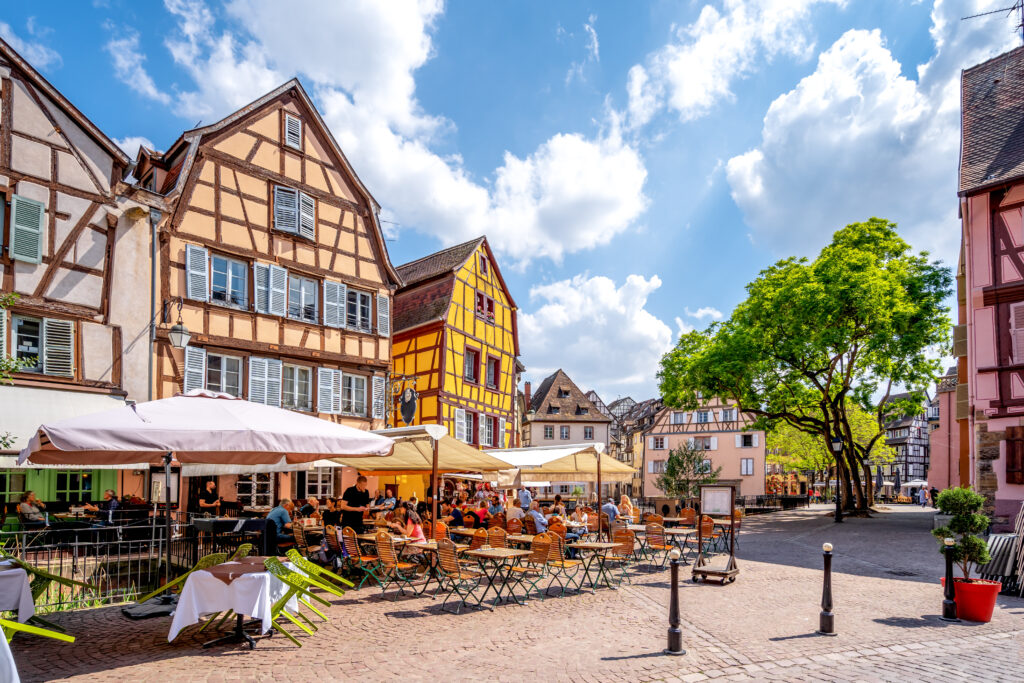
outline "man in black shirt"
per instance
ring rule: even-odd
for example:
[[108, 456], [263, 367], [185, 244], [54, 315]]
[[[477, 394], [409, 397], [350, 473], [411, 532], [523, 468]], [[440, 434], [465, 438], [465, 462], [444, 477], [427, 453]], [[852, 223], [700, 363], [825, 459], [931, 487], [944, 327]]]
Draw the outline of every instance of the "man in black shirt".
[[199, 502], [200, 512], [211, 514], [219, 514], [220, 508], [220, 499], [216, 491], [216, 484], [212, 479], [206, 482], [205, 488], [200, 494], [200, 498]]
[[345, 490], [339, 507], [342, 512], [341, 523], [343, 527], [352, 527], [358, 534], [363, 530], [363, 513], [369, 509], [370, 495], [367, 489], [367, 480], [365, 476], [359, 475], [355, 485]]

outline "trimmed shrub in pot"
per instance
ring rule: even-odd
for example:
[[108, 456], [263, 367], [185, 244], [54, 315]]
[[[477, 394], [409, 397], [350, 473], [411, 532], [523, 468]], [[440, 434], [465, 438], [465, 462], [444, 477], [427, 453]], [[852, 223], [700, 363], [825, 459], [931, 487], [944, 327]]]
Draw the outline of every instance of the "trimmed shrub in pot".
[[[986, 622], [990, 620], [1001, 584], [997, 582], [969, 578], [971, 564], [983, 565], [991, 560], [985, 540], [976, 535], [985, 532], [989, 524], [989, 518], [980, 512], [984, 502], [984, 497], [968, 488], [958, 487], [945, 490], [938, 496], [937, 507], [950, 518], [947, 524], [931, 531], [940, 543], [940, 552], [951, 554], [954, 564], [958, 565], [963, 575], [961, 579], [954, 579], [955, 595], [959, 617], [965, 620]], [[953, 546], [944, 546], [945, 538], [955, 539]]]

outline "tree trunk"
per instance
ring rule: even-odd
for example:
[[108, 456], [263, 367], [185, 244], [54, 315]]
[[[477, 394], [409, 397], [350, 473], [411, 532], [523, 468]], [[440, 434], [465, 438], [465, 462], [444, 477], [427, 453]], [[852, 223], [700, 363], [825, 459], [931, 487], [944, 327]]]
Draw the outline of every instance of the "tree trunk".
[[852, 450], [849, 464], [851, 484], [853, 489], [853, 496], [849, 507], [852, 509], [865, 510], [864, 501], [865, 501], [863, 487], [861, 481], [855, 453]]

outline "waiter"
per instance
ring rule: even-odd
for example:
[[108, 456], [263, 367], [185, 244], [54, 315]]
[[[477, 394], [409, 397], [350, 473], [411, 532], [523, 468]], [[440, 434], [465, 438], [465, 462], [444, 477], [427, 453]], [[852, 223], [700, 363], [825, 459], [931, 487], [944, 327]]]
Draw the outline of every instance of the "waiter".
[[338, 506], [342, 513], [341, 518], [342, 527], [350, 527], [358, 533], [362, 533], [363, 525], [363, 514], [369, 509], [370, 495], [367, 489], [367, 478], [361, 475], [357, 477], [356, 484], [346, 489]]
[[199, 501], [200, 511], [204, 513], [218, 515], [220, 510], [220, 499], [216, 491], [216, 483], [211, 479], [205, 483], [205, 489], [201, 492]]

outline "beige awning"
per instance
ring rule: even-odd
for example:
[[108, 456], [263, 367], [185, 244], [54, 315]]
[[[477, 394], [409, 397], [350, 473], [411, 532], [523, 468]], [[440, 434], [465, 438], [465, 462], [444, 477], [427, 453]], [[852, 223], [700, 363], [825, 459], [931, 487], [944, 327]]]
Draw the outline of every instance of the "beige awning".
[[575, 444], [573, 445], [498, 450], [489, 452], [496, 457], [508, 461], [510, 465], [520, 470], [521, 479], [524, 485], [540, 481], [580, 481], [595, 482], [597, 477], [597, 464], [600, 457], [602, 482], [623, 482], [632, 481], [635, 469], [601, 452], [603, 444]]
[[356, 468], [360, 473], [370, 475], [422, 474], [431, 472], [434, 440], [438, 443], [438, 473], [475, 472], [492, 472], [509, 469], [509, 464], [471, 446], [451, 437], [443, 426], [433, 425], [417, 426], [380, 430], [373, 432], [394, 440], [395, 444], [393, 453], [386, 457], [333, 458], [326, 461], [318, 461], [315, 465], [332, 464]]

